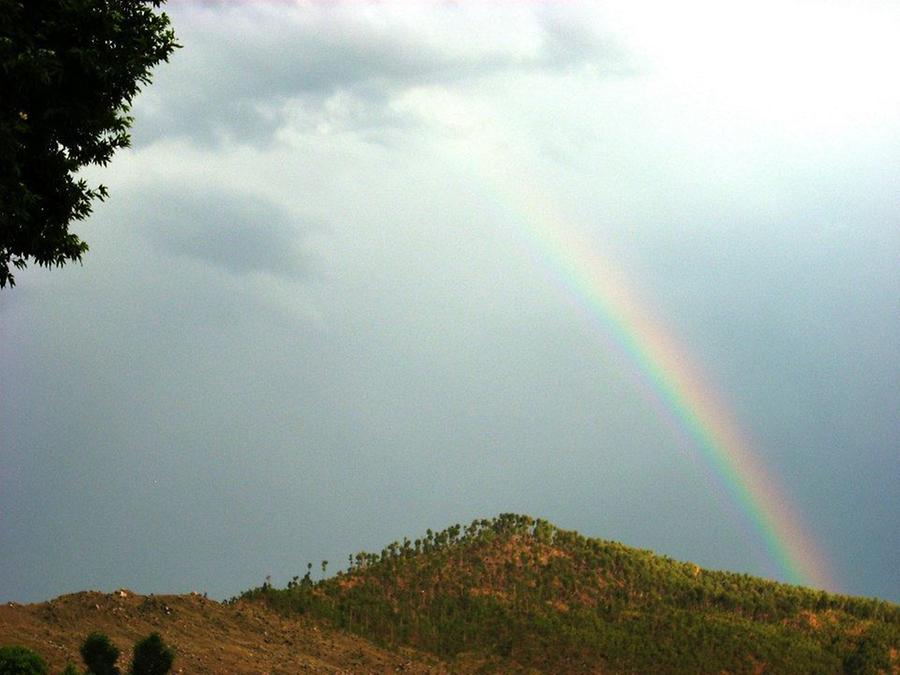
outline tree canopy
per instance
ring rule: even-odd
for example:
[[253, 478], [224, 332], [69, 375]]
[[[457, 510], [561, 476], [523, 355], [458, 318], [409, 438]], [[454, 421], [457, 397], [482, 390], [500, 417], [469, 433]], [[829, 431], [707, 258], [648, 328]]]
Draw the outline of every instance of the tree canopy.
[[11, 268], [23, 269], [30, 259], [39, 265], [50, 267], [80, 260], [89, 247], [68, 226], [90, 215], [93, 200], [107, 197], [104, 185], [90, 186], [76, 172], [88, 164], [106, 165], [117, 148], [129, 146], [130, 105], [143, 84], [149, 84], [152, 67], [167, 60], [177, 45], [167, 14], [157, 11], [164, 0], [0, 0], [0, 288], [16, 283]]

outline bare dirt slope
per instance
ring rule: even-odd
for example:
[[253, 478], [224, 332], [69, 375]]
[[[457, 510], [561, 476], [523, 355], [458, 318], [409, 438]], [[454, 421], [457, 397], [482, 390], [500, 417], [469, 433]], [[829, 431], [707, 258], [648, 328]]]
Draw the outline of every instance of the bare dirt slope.
[[69, 661], [81, 666], [79, 647], [86, 636], [93, 631], [105, 632], [121, 651], [119, 665], [126, 673], [134, 643], [155, 630], [177, 651], [173, 672], [239, 674], [262, 673], [448, 673], [448, 666], [430, 656], [412, 651], [388, 652], [367, 641], [303, 618], [285, 618], [260, 604], [245, 602], [225, 605], [195, 594], [176, 596], [142, 596], [123, 590], [108, 594], [92, 591], [66, 595], [44, 603], [25, 605], [10, 603], [0, 606], [0, 645], [20, 644], [36, 651], [47, 661], [54, 673], [61, 671]]

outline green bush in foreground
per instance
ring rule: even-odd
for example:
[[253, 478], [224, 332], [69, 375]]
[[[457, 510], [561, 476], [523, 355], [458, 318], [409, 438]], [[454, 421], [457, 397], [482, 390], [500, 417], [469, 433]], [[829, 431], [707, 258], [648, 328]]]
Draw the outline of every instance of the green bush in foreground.
[[171, 669], [174, 658], [173, 650], [165, 644], [159, 634], [154, 632], [136, 644], [134, 648], [131, 674], [136, 675], [165, 675]]
[[[154, 632], [134, 645], [130, 674], [135, 675], [164, 675], [170, 671], [174, 660], [174, 652], [162, 639], [158, 633]], [[115, 664], [119, 656], [119, 649], [112, 643], [107, 635], [96, 632], [88, 635], [81, 648], [81, 655], [88, 670], [86, 675], [119, 675], [119, 670]], [[77, 672], [70, 663], [64, 675], [72, 675]], [[0, 675], [6, 675], [1, 670]]]
[[95, 632], [90, 634], [84, 642], [80, 650], [81, 655], [90, 675], [119, 675], [119, 670], [115, 664], [120, 652], [105, 634]]
[[46, 675], [48, 671], [47, 666], [43, 659], [37, 654], [26, 648], [21, 646], [8, 646], [4, 647], [0, 647], [0, 675]]

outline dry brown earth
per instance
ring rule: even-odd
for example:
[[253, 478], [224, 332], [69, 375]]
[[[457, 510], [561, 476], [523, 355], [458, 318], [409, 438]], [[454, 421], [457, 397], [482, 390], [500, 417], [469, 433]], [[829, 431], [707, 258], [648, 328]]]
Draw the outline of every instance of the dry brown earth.
[[261, 605], [243, 602], [229, 605], [210, 600], [199, 594], [144, 596], [124, 590], [106, 594], [92, 591], [66, 595], [44, 603], [25, 605], [10, 603], [0, 606], [0, 645], [20, 644], [36, 651], [49, 663], [52, 673], [59, 673], [69, 661], [81, 667], [79, 645], [91, 631], [104, 632], [121, 651], [119, 667], [127, 673], [133, 644], [155, 630], [176, 651], [173, 673], [257, 674], [262, 673], [448, 673], [447, 665], [431, 656], [409, 650], [389, 652], [365, 640], [303, 618], [285, 618]]

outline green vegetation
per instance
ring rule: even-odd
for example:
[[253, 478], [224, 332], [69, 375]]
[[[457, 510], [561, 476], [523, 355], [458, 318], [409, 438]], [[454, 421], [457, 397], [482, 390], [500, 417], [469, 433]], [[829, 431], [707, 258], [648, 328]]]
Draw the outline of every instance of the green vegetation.
[[[171, 669], [175, 655], [172, 649], [166, 645], [159, 634], [154, 632], [134, 645], [130, 675], [166, 675]], [[95, 632], [89, 635], [82, 644], [80, 652], [86, 667], [85, 675], [119, 675], [120, 671], [116, 665], [120, 652], [106, 634]], [[22, 646], [0, 646], [0, 675], [45, 675], [49, 672], [45, 661], [37, 654]], [[68, 663], [61, 675], [78, 675], [79, 671], [74, 664]]]
[[[130, 675], [164, 675], [170, 671], [174, 658], [174, 652], [164, 642], [159, 634], [154, 632], [134, 645]], [[81, 654], [87, 669], [87, 675], [118, 675], [120, 671], [115, 664], [121, 652], [104, 633], [92, 633], [86, 639], [81, 648]], [[71, 664], [66, 668], [73, 673], [77, 672]]]
[[136, 675], [165, 675], [171, 668], [174, 658], [174, 653], [162, 640], [158, 633], [153, 633], [136, 644], [134, 648], [131, 674]]
[[93, 200], [107, 197], [105, 186], [90, 187], [75, 175], [82, 167], [93, 164], [105, 165], [117, 149], [129, 145], [129, 105], [143, 84], [149, 83], [151, 68], [168, 58], [177, 45], [167, 15], [155, 11], [163, 0], [44, 0], [40, 2], [0, 0], [0, 205], [0, 288], [15, 284], [12, 268], [24, 268], [29, 258], [41, 266], [59, 266], [71, 261], [80, 261], [88, 246], [68, 230], [70, 223], [89, 216]]
[[95, 632], [90, 634], [84, 642], [80, 650], [81, 656], [87, 668], [88, 675], [119, 675], [119, 671], [115, 664], [120, 652], [105, 634]]
[[6, 646], [0, 648], [0, 675], [45, 675], [48, 671], [47, 666], [43, 659], [37, 654], [26, 648], [21, 646]]
[[678, 673], [758, 672], [801, 673], [876, 672], [894, 667], [889, 652], [900, 647], [900, 608], [887, 602], [837, 595], [726, 572], [712, 572], [613, 542], [587, 538], [526, 516], [505, 514], [491, 520], [478, 520], [465, 527], [457, 525], [419, 539], [392, 543], [378, 554], [362, 552], [350, 557], [349, 570], [316, 582], [309, 575], [294, 577], [285, 589], [275, 589], [268, 581], [240, 597], [263, 602], [285, 613], [301, 613], [320, 618], [386, 646], [410, 646], [450, 659], [482, 659], [489, 670], [505, 671], [582, 672], [592, 671]]

